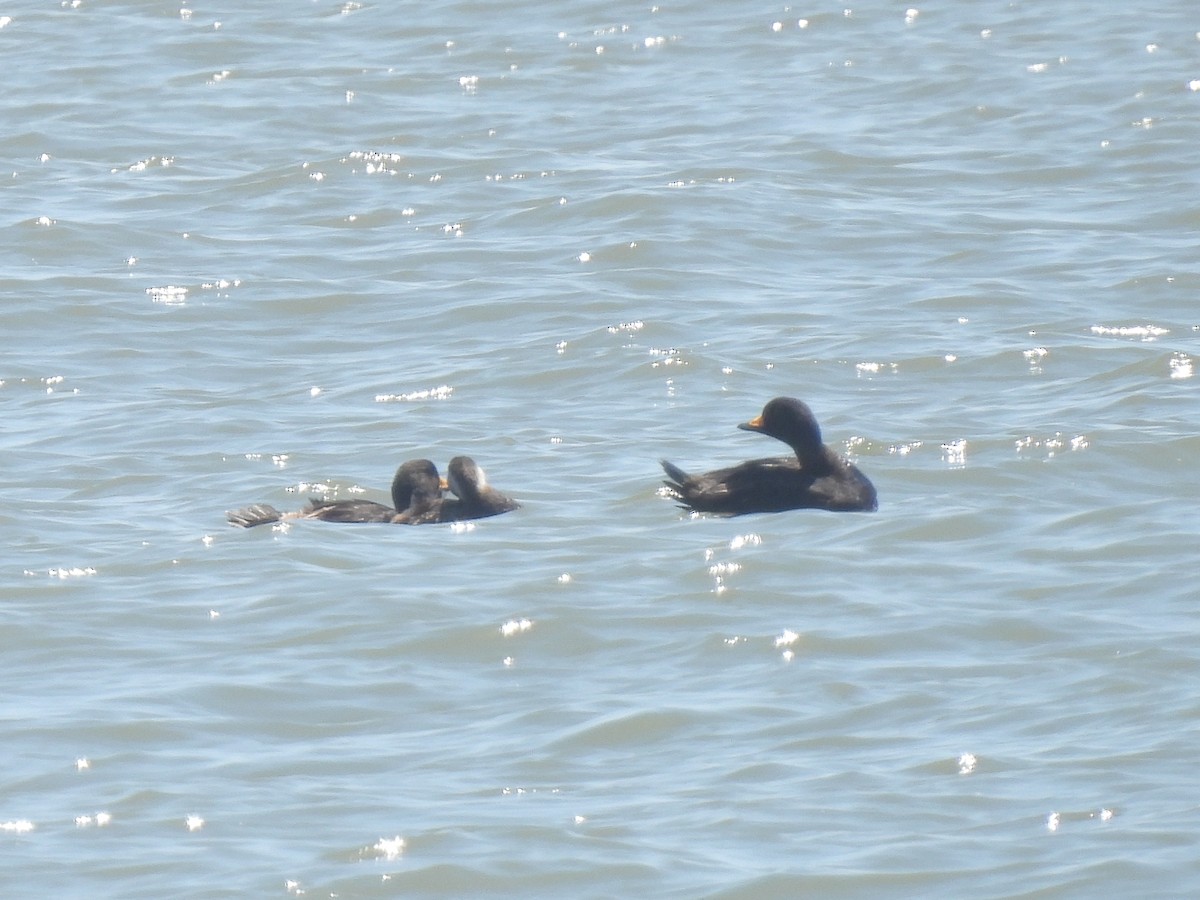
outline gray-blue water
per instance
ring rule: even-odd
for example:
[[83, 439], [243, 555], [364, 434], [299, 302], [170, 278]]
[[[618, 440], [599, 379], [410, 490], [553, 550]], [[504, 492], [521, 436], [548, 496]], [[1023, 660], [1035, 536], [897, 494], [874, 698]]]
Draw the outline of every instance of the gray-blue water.
[[[1191, 2], [1129, 7], [1024, 2], [786, 6], [751, 2], [127, 2], [17, 0], [0, 9], [0, 380], [0, 652], [6, 683], [0, 707], [0, 879], [4, 895], [101, 898], [332, 897], [1174, 897], [1200, 894], [1200, 649], [1195, 581], [1200, 260], [1200, 14]], [[879, 513], [687, 518], [659, 493], [660, 457], [695, 471], [782, 451], [782, 444], [735, 429], [775, 395], [800, 396], [879, 489]], [[381, 499], [400, 460], [471, 454], [524, 509], [465, 529], [293, 524], [286, 530], [228, 528], [224, 510], [260, 501], [295, 510], [311, 495]]]

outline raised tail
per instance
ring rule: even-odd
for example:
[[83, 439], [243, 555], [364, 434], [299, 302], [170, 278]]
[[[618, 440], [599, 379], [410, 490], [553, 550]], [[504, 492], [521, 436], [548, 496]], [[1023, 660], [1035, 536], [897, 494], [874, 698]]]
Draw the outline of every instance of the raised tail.
[[670, 481], [663, 481], [667, 486], [678, 491], [689, 478], [688, 474], [672, 463], [666, 460], [660, 460], [660, 464], [670, 479]]
[[667, 490], [667, 494], [679, 504], [680, 508], [691, 509], [687, 496], [687, 490], [685, 486], [690, 476], [677, 466], [666, 460], [660, 460], [661, 465], [668, 477], [663, 483]]

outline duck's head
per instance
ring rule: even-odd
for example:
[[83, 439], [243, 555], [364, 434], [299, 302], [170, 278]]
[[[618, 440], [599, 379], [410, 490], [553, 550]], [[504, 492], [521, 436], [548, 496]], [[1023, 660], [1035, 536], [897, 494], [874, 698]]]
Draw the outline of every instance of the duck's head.
[[478, 466], [472, 458], [464, 456], [457, 456], [449, 462], [447, 472], [447, 483], [450, 491], [461, 500], [470, 502], [478, 499], [481, 494], [488, 486], [485, 474], [482, 467]]
[[794, 449], [801, 460], [818, 455], [823, 445], [820, 428], [810, 408], [803, 402], [795, 398], [779, 397], [768, 402], [758, 417], [739, 425], [740, 429], [761, 433], [785, 442]]
[[392, 483], [392, 500], [394, 508], [399, 512], [407, 509], [415, 503], [425, 504], [440, 498], [444, 484], [434, 463], [427, 459], [417, 459], [404, 462], [398, 469]]

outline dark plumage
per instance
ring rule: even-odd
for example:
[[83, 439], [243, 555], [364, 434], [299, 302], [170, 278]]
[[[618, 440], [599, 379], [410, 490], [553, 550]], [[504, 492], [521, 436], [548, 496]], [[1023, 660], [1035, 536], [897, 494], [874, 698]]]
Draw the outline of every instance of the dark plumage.
[[876, 489], [859, 469], [839, 456], [823, 443], [819, 426], [809, 407], [798, 399], [781, 397], [768, 402], [759, 416], [737, 427], [770, 436], [787, 443], [795, 452], [795, 456], [754, 460], [697, 475], [690, 475], [668, 461], [661, 463], [670, 480], [663, 482], [683, 507], [691, 510], [731, 515], [810, 508], [834, 511], [873, 511], [877, 509]]
[[456, 496], [442, 501], [439, 521], [448, 522], [482, 518], [498, 515], [519, 508], [519, 503], [489, 485], [483, 470], [470, 457], [458, 456], [450, 461], [447, 471], [448, 489]]
[[302, 511], [283, 513], [265, 503], [227, 512], [227, 519], [232, 525], [247, 528], [288, 519], [302, 518], [341, 523], [376, 523], [421, 524], [439, 521], [442, 499], [442, 484], [435, 465], [429, 460], [408, 460], [397, 469], [391, 488], [393, 507], [372, 501], [360, 499], [329, 501], [312, 497]]
[[[430, 460], [411, 460], [402, 465], [393, 484], [393, 499], [399, 511], [390, 521], [395, 524], [420, 525], [439, 521], [441, 507], [443, 503], [442, 492], [444, 483], [438, 474], [437, 468]], [[407, 494], [407, 502], [402, 509], [399, 504], [404, 499]], [[397, 489], [396, 481], [402, 481], [401, 487]]]

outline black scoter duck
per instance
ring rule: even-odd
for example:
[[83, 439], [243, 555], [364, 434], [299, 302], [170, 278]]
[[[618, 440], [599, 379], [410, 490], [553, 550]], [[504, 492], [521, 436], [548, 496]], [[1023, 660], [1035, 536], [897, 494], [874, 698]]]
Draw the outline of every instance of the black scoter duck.
[[227, 519], [233, 525], [245, 528], [296, 518], [315, 519], [340, 523], [376, 523], [423, 524], [439, 521], [443, 486], [435, 465], [430, 460], [408, 460], [399, 467], [394, 477], [391, 488], [393, 507], [363, 499], [328, 501], [312, 497], [303, 510], [284, 513], [267, 504], [259, 504], [227, 512]]
[[441, 503], [440, 521], [449, 522], [490, 517], [517, 509], [521, 504], [489, 485], [484, 472], [470, 457], [458, 456], [450, 461], [447, 471], [447, 480], [449, 489], [457, 499], [447, 498]]
[[730, 515], [812, 508], [833, 511], [874, 511], [878, 508], [875, 488], [862, 472], [823, 443], [819, 426], [809, 407], [799, 399], [780, 397], [768, 402], [759, 416], [737, 427], [770, 436], [787, 443], [795, 452], [795, 456], [752, 460], [730, 467], [691, 476], [666, 460], [660, 462], [671, 480], [663, 482], [684, 509]]

